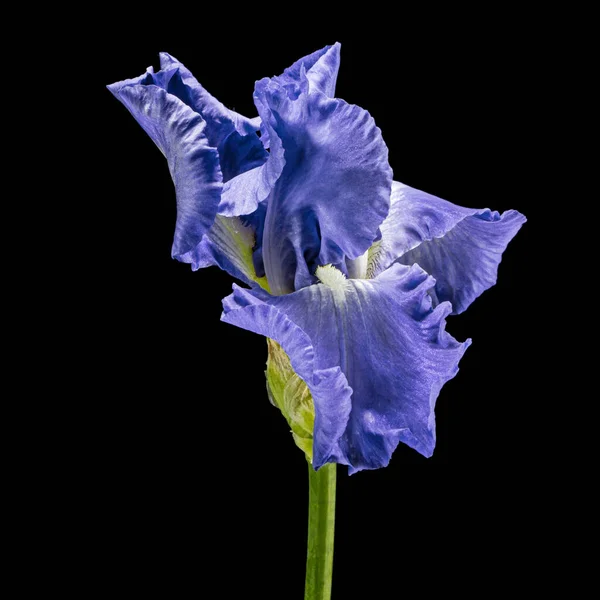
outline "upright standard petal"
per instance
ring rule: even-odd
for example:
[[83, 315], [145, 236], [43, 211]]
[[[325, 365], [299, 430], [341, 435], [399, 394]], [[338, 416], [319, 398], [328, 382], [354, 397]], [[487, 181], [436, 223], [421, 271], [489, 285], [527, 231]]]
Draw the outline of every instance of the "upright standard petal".
[[[319, 91], [331, 98], [335, 97], [335, 90], [340, 63], [340, 43], [336, 41], [334, 45], [325, 47], [298, 60], [285, 70], [281, 75], [273, 77], [272, 80], [284, 88], [290, 98], [295, 99], [302, 92]], [[266, 149], [270, 147], [271, 133], [263, 115], [260, 127], [262, 142]], [[257, 88], [255, 94], [255, 101], [260, 114], [261, 93], [260, 84], [269, 82], [272, 78], [266, 78], [257, 83]]]
[[[255, 233], [255, 242], [253, 256], [253, 260], [255, 271], [258, 277], [264, 277], [265, 273], [262, 255], [262, 244], [266, 212], [267, 200], [273, 188], [283, 169], [285, 163], [283, 147], [278, 137], [272, 132], [272, 142], [268, 158], [264, 164], [240, 174], [225, 183], [219, 208], [219, 213], [225, 215], [241, 215], [244, 224], [251, 225]], [[255, 93], [255, 102], [261, 116], [269, 120], [269, 109], [258, 97], [262, 98], [262, 87], [268, 83], [268, 78], [256, 83], [257, 90], [261, 90]], [[232, 273], [236, 278], [240, 275]]]
[[[471, 341], [459, 343], [445, 331], [445, 318], [451, 309], [449, 303], [442, 303], [433, 310], [428, 292], [435, 282], [419, 266], [408, 267], [396, 264], [374, 280], [346, 280], [342, 273], [332, 267], [319, 268], [318, 275], [325, 283], [310, 286], [292, 294], [274, 297], [260, 291], [236, 291], [225, 300], [222, 320], [275, 339], [289, 355], [295, 371], [308, 385], [315, 402], [313, 462], [316, 469], [327, 462], [347, 463], [351, 473], [386, 466], [398, 443], [402, 441], [426, 456], [431, 456], [435, 445], [435, 401], [443, 384], [457, 373], [459, 360]], [[315, 374], [334, 370], [344, 375], [351, 391], [351, 410], [347, 411], [347, 395], [329, 396], [330, 391], [339, 394], [338, 390], [313, 390]], [[329, 412], [329, 418], [321, 419], [324, 406]], [[321, 429], [324, 422], [328, 424], [328, 429]]]
[[[205, 89], [182, 63], [167, 53], [160, 53], [161, 69], [168, 71], [175, 68], [176, 74], [170, 81], [168, 91], [177, 96], [202, 116], [207, 123], [206, 135], [210, 143], [218, 149], [224, 182], [261, 165], [266, 161], [268, 155], [256, 133], [255, 122], [227, 108], [209, 93]], [[232, 203], [230, 198], [220, 206], [219, 213], [228, 216], [236, 216], [250, 212], [256, 208], [256, 204], [249, 207]]]
[[[181, 64], [177, 64], [181, 65], [169, 80], [168, 91], [178, 97], [204, 118], [207, 122], [206, 133], [209, 143], [217, 148], [224, 186], [218, 211], [220, 215], [232, 217], [249, 214], [256, 210], [258, 203], [266, 197], [272, 185], [270, 176], [260, 175], [264, 171], [269, 174], [275, 169], [276, 173], [274, 177], [278, 176], [274, 159], [270, 160], [270, 167], [260, 168], [270, 158], [254, 131], [241, 135], [236, 128], [236, 120], [230, 111], [208, 93]], [[183, 77], [182, 72], [188, 74]]]
[[222, 180], [217, 150], [210, 146], [205, 134], [206, 124], [204, 120], [176, 97], [154, 85], [125, 85], [115, 84], [108, 89], [124, 104], [166, 157], [175, 187], [177, 203], [177, 218], [172, 253], [173, 258], [179, 258], [196, 247], [214, 222], [221, 198]]
[[502, 214], [488, 209], [476, 209], [464, 208], [398, 182], [393, 182], [390, 213], [381, 226], [382, 239], [369, 250], [369, 275], [375, 277], [395, 261], [407, 265], [418, 264], [435, 278], [436, 284], [432, 296], [435, 304], [449, 300], [452, 304], [454, 314], [460, 314], [481, 294], [496, 283], [498, 267], [504, 250], [526, 220], [525, 216], [514, 210], [509, 210]]
[[269, 79], [265, 78], [256, 82], [254, 96], [255, 104], [259, 113], [263, 135], [270, 139], [270, 150], [264, 163], [250, 170], [246, 171], [227, 181], [224, 188], [220, 210], [224, 210], [223, 214], [233, 214], [230, 207], [235, 207], [237, 215], [249, 215], [258, 209], [259, 205], [267, 199], [282, 171], [285, 163], [283, 146], [277, 135], [273, 132], [270, 122], [270, 108], [265, 99], [265, 90], [269, 83]]
[[308, 82], [308, 91], [318, 91], [331, 98], [335, 97], [335, 90], [340, 63], [340, 53], [341, 47], [340, 43], [336, 42], [298, 60], [292, 65], [284, 70], [283, 74], [273, 79], [287, 89], [289, 97], [297, 97], [302, 89], [302, 84], [305, 77]]
[[[247, 215], [256, 210], [268, 197], [283, 169], [285, 162], [283, 145], [277, 134], [273, 129], [269, 90], [272, 80], [279, 89], [283, 89], [294, 99], [302, 92], [318, 91], [330, 96], [334, 96], [340, 57], [340, 44], [336, 43], [332, 46], [328, 46], [297, 61], [281, 75], [271, 79], [265, 78], [256, 82], [254, 97], [261, 125], [262, 143], [270, 149], [269, 157], [256, 167], [231, 179], [224, 177], [225, 185], [219, 212], [226, 215]], [[165, 68], [179, 65], [185, 81], [191, 87], [193, 77], [173, 58], [163, 54], [161, 58], [161, 65]], [[203, 90], [198, 92], [198, 106], [210, 103], [206, 99], [207, 93]], [[261, 244], [258, 244], [256, 263], [262, 265]], [[256, 127], [256, 120], [252, 120], [252, 125]], [[219, 116], [220, 121], [225, 117]]]
[[195, 103], [195, 109], [204, 116], [207, 121], [210, 119], [214, 125], [229, 123], [233, 124], [237, 132], [241, 135], [245, 135], [257, 132], [261, 122], [255, 118], [251, 119], [243, 116], [236, 112], [227, 108], [204, 88], [193, 75], [179, 60], [167, 53], [161, 51], [160, 56], [161, 70], [177, 69], [180, 72], [183, 83], [194, 90], [193, 99]]
[[[252, 170], [265, 163], [268, 155], [256, 133], [259, 124], [256, 119], [248, 119], [228, 109], [205, 90], [184, 65], [168, 54], [161, 53], [161, 71], [155, 74], [151, 67], [140, 77], [113, 84], [108, 88], [118, 97], [120, 90], [137, 85], [158, 87], [178, 99], [202, 117], [206, 124], [204, 133], [210, 146], [217, 148], [222, 179], [226, 183], [239, 175]], [[238, 216], [255, 211], [258, 201], [251, 196], [233, 190], [233, 193], [224, 193], [219, 209], [219, 214], [227, 216]]]
[[380, 224], [388, 213], [392, 174], [388, 161], [388, 150], [371, 116], [364, 110], [337, 99], [330, 99], [320, 92], [302, 94], [295, 100], [290, 99], [283, 87], [272, 81], [264, 84], [262, 99], [266, 106], [261, 109], [268, 115], [270, 128], [284, 153], [285, 165], [268, 198], [263, 244], [264, 265], [272, 291], [276, 294], [289, 293], [312, 283], [314, 271], [318, 265], [330, 263], [345, 269], [345, 257], [355, 259], [367, 251], [375, 238]]

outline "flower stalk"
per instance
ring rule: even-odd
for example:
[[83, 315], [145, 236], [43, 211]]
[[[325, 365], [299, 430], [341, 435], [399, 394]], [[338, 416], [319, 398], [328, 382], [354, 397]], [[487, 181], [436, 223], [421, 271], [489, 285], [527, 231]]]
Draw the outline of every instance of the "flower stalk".
[[333, 559], [336, 493], [336, 464], [327, 463], [318, 472], [313, 469], [312, 465], [308, 464], [309, 478], [309, 517], [305, 590], [305, 600], [330, 600], [331, 594]]

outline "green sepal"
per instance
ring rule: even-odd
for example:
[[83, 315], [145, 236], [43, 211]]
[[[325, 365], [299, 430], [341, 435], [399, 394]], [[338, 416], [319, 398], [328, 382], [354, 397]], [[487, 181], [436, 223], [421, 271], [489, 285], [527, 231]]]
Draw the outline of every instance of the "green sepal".
[[314, 405], [312, 396], [305, 382], [294, 372], [288, 356], [279, 344], [271, 339], [267, 339], [268, 345], [268, 356], [265, 374], [267, 383], [267, 391], [271, 403], [279, 408], [289, 424], [296, 445], [305, 453], [308, 460], [312, 463], [312, 456], [314, 421]]

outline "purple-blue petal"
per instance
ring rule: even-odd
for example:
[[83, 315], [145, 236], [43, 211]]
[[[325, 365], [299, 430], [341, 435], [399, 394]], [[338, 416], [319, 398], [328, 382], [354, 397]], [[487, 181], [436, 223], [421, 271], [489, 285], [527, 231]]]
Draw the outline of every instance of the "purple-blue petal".
[[244, 219], [236, 217], [224, 217], [218, 214], [212, 227], [194, 249], [179, 258], [182, 262], [190, 263], [193, 270], [213, 266], [217, 266], [231, 275], [253, 287], [260, 286], [267, 287], [267, 281], [262, 279], [264, 272], [258, 272], [253, 261], [252, 251], [256, 242], [256, 231], [253, 219]]
[[393, 182], [390, 213], [381, 226], [382, 239], [374, 249], [374, 263], [370, 273], [375, 276], [395, 261], [407, 265], [418, 264], [435, 278], [436, 284], [432, 294], [435, 303], [451, 301], [453, 315], [463, 312], [481, 294], [496, 283], [498, 269], [504, 250], [526, 220], [525, 216], [514, 210], [509, 210], [502, 214], [488, 209], [478, 209], [464, 208], [398, 182]]
[[[256, 133], [254, 121], [228, 109], [209, 93], [205, 89], [182, 63], [167, 53], [160, 53], [161, 68], [165, 73], [175, 69], [176, 75], [170, 79], [168, 91], [181, 99], [204, 118], [207, 123], [207, 137], [210, 143], [218, 149], [223, 179], [225, 183], [238, 175], [261, 165], [266, 161], [268, 155]], [[249, 211], [247, 205], [235, 205], [230, 198], [219, 207], [219, 213], [228, 216], [237, 216]], [[251, 211], [257, 206], [253, 204]]]
[[[233, 214], [228, 207], [235, 206], [237, 215], [247, 215], [254, 212], [258, 215], [255, 221], [257, 236], [254, 262], [258, 273], [264, 273], [264, 266], [262, 256], [262, 243], [264, 219], [267, 199], [282, 171], [285, 163], [283, 144], [274, 130], [269, 95], [270, 78], [265, 78], [256, 82], [254, 98], [259, 115], [258, 120], [251, 121], [254, 126], [260, 123], [263, 144], [271, 150], [265, 163], [230, 180], [226, 179], [220, 207], [220, 214]], [[281, 75], [273, 78], [276, 86], [285, 89], [295, 99], [301, 91], [320, 91], [329, 96], [334, 96], [340, 57], [340, 44], [336, 43], [332, 46], [328, 46], [297, 61]], [[172, 59], [160, 63], [165, 67], [170, 67], [176, 64]], [[182, 70], [185, 79], [189, 76]]]
[[177, 204], [177, 216], [172, 253], [173, 258], [179, 258], [196, 247], [214, 222], [221, 198], [222, 178], [217, 150], [210, 145], [205, 134], [206, 124], [203, 118], [177, 98], [156, 86], [135, 83], [126, 85], [114, 84], [108, 88], [126, 107], [166, 157], [175, 187]]
[[300, 59], [284, 70], [283, 74], [273, 79], [290, 91], [290, 96], [297, 97], [301, 90], [304, 78], [308, 81], [308, 90], [320, 92], [331, 98], [335, 97], [335, 90], [340, 63], [340, 54], [341, 46], [338, 41], [333, 45], [327, 46]]
[[273, 297], [261, 290], [245, 290], [234, 285], [234, 293], [223, 300], [224, 311], [221, 319], [226, 322], [275, 340], [282, 346], [289, 357], [294, 370], [305, 382], [310, 389], [315, 407], [315, 425], [313, 435], [313, 466], [317, 469], [328, 461], [336, 449], [337, 442], [346, 428], [351, 408], [351, 390], [346, 379], [339, 366], [319, 368], [317, 364], [312, 340], [287, 315], [272, 304]]
[[282, 143], [274, 133], [269, 123], [271, 119], [270, 109], [264, 98], [264, 88], [268, 85], [269, 79], [265, 79], [256, 82], [254, 97], [256, 106], [263, 124], [271, 134], [271, 145], [266, 162], [227, 181], [224, 186], [220, 210], [225, 210], [224, 214], [230, 214], [231, 207], [236, 207], [236, 215], [248, 215], [256, 211], [261, 203], [266, 201], [282, 171], [285, 161]]
[[[431, 456], [435, 445], [435, 401], [443, 384], [457, 373], [459, 361], [470, 342], [459, 343], [445, 331], [445, 318], [451, 309], [449, 303], [440, 304], [434, 310], [428, 292], [435, 282], [418, 266], [408, 267], [396, 264], [374, 280], [347, 280], [338, 288], [318, 283], [288, 295], [273, 297], [261, 291], [236, 291], [224, 301], [223, 320], [236, 325], [276, 339], [288, 354], [297, 373], [307, 384], [313, 394], [314, 374], [337, 369], [344, 375], [351, 390], [351, 409], [348, 415], [347, 396], [327, 397], [324, 387], [315, 401], [316, 416], [314, 438], [313, 465], [317, 468], [328, 462], [347, 464], [351, 473], [386, 466], [398, 443], [402, 441], [426, 456]], [[318, 418], [322, 405], [329, 408], [327, 424], [336, 426], [322, 432]], [[280, 333], [280, 328], [288, 333], [287, 338]], [[340, 415], [335, 416], [337, 402]], [[310, 361], [300, 358], [311, 355]], [[343, 433], [338, 434], [343, 423]]]
[[[155, 74], [151, 67], [140, 77], [116, 83], [109, 87], [113, 93], [133, 85], [157, 86], [177, 98], [201, 116], [206, 123], [204, 132], [209, 144], [217, 149], [223, 182], [226, 183], [239, 175], [252, 170], [265, 163], [268, 155], [256, 133], [259, 123], [256, 119], [249, 119], [227, 108], [204, 89], [187, 68], [176, 59], [165, 53], [160, 54], [162, 70]], [[227, 216], [236, 216], [249, 213], [255, 210], [258, 202], [253, 197], [238, 193], [226, 193], [223, 197], [218, 210], [219, 214]]]
[[155, 75], [153, 66], [149, 66], [142, 75], [132, 78], [120, 81], [107, 85], [107, 87], [116, 98], [119, 99], [118, 94], [123, 88], [138, 85], [154, 84], [153, 78]]
[[[237, 132], [241, 135], [245, 135], [253, 133], [259, 130], [260, 124], [260, 120], [256, 118], [250, 119], [234, 111], [227, 108], [204, 88], [193, 75], [179, 60], [167, 53], [161, 51], [160, 56], [161, 70], [169, 70], [175, 68], [180, 72], [183, 83], [194, 91], [192, 100], [195, 104], [194, 108], [203, 115], [207, 121], [211, 120], [213, 124], [233, 124]], [[217, 130], [216, 135], [219, 135]]]
[[[290, 98], [295, 99], [301, 92], [314, 91], [319, 91], [330, 97], [334, 98], [336, 84], [340, 63], [340, 52], [341, 46], [337, 41], [334, 45], [325, 47], [298, 60], [285, 70], [281, 75], [273, 77], [272, 80], [285, 89]], [[262, 115], [260, 127], [261, 135], [261, 140], [265, 148], [270, 148], [271, 133], [267, 124], [267, 119]], [[272, 78], [266, 78], [257, 83], [255, 94], [255, 102], [260, 114], [261, 95], [262, 95], [261, 85], [268, 83]]]
[[269, 196], [263, 241], [263, 259], [271, 288], [275, 294], [289, 293], [312, 283], [314, 271], [317, 265], [332, 264], [344, 268], [345, 257], [357, 258], [369, 248], [377, 234], [378, 228], [388, 213], [392, 174], [388, 161], [388, 151], [381, 134], [369, 113], [358, 107], [337, 99], [330, 99], [320, 92], [304, 93], [292, 101], [277, 83], [270, 81], [262, 85], [261, 108], [272, 131], [271, 153], [283, 150], [285, 165]]

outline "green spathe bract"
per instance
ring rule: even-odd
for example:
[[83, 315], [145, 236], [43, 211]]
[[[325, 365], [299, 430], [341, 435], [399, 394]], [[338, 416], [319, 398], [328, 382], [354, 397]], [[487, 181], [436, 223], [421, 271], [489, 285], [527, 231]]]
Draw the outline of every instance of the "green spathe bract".
[[295, 443], [305, 454], [308, 461], [312, 464], [312, 452], [315, 411], [312, 396], [305, 382], [294, 372], [288, 356], [278, 343], [268, 338], [268, 352], [267, 367], [265, 372], [267, 383], [267, 390], [271, 403], [279, 408], [290, 426]]

